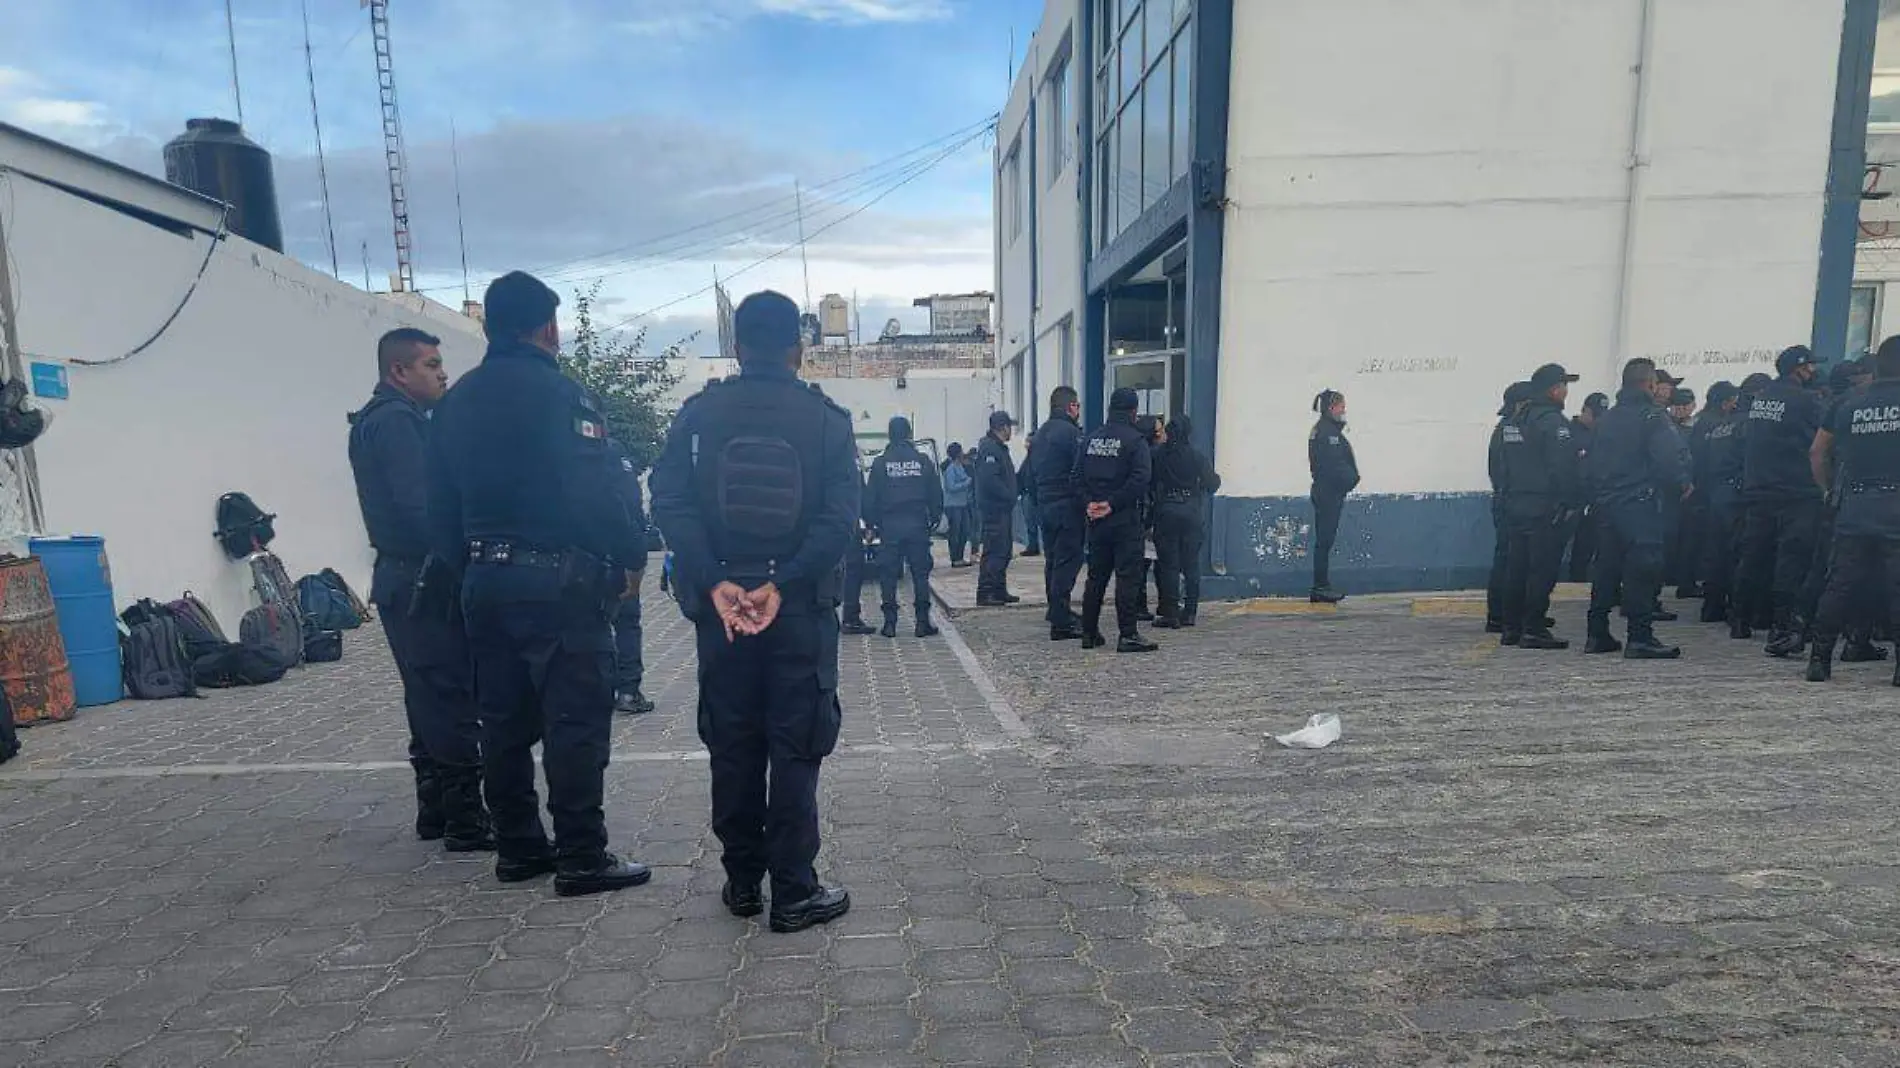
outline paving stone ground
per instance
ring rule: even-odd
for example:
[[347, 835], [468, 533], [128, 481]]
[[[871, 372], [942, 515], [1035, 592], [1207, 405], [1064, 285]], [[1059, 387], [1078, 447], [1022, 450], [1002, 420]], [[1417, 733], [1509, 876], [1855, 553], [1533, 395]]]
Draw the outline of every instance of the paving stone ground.
[[0, 769], [0, 1066], [313, 1065], [724, 1065], [1210, 1066], [1232, 1064], [1232, 1042], [1170, 970], [1138, 891], [1104, 860], [967, 652], [951, 642], [846, 638], [842, 669], [846, 722], [841, 749], [825, 769], [826, 873], [852, 888], [855, 910], [833, 926], [786, 937], [722, 912], [716, 843], [706, 829], [707, 771], [694, 731], [691, 635], [667, 601], [648, 598], [647, 689], [660, 711], [617, 725], [607, 811], [616, 847], [656, 866], [652, 885], [620, 894], [564, 901], [541, 884], [500, 887], [483, 858], [452, 857], [416, 840], [395, 674], [374, 628], [351, 634], [343, 663], [309, 667], [274, 686], [172, 702], [123, 704], [24, 732], [26, 756]]
[[[1167, 963], [1144, 978], [1187, 984], [1189, 1007], [1207, 1012], [1232, 1038], [1241, 1065], [1379, 1068], [1417, 1065], [1900, 1066], [1900, 811], [1895, 754], [1900, 702], [1888, 665], [1844, 665], [1828, 687], [1797, 682], [1800, 668], [1699, 624], [1663, 625], [1688, 654], [1676, 665], [1497, 648], [1475, 618], [1416, 618], [1388, 601], [1348, 601], [1336, 615], [1278, 615], [1272, 605], [1206, 607], [1195, 631], [1155, 633], [1161, 652], [1131, 657], [1048, 642], [1040, 611], [986, 610], [959, 617], [961, 631], [1031, 731], [1050, 784], [1135, 902], [1144, 939]], [[1297, 728], [1314, 712], [1338, 712], [1345, 738], [1324, 752], [1286, 751], [1265, 736]], [[1582, 606], [1559, 604], [1560, 633], [1580, 637]]]

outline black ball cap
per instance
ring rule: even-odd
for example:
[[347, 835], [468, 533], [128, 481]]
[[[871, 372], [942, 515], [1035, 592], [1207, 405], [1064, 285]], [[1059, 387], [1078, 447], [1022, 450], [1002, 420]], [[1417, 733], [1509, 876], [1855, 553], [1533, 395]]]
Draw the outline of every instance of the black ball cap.
[[1784, 350], [1777, 358], [1775, 366], [1778, 374], [1787, 375], [1800, 366], [1814, 364], [1813, 353], [1807, 346], [1795, 345]]
[[1580, 376], [1568, 373], [1560, 364], [1547, 364], [1538, 368], [1533, 374], [1530, 380], [1533, 387], [1539, 392], [1544, 392], [1560, 384], [1578, 381]]
[[799, 308], [788, 296], [768, 290], [754, 293], [745, 298], [735, 310], [733, 320], [734, 339], [739, 347], [761, 358], [775, 359], [801, 343]]
[[496, 278], [487, 288], [484, 298], [484, 326], [489, 337], [510, 340], [530, 334], [554, 320], [561, 299], [549, 286], [524, 271], [513, 271]]
[[1501, 416], [1508, 416], [1516, 406], [1528, 400], [1535, 395], [1535, 389], [1529, 381], [1520, 381], [1511, 384], [1505, 391], [1503, 395], [1503, 403], [1498, 413]]
[[1611, 403], [1607, 395], [1599, 392], [1590, 394], [1585, 400], [1583, 408], [1598, 412], [1606, 411], [1610, 408]]
[[1139, 394], [1131, 388], [1122, 387], [1113, 391], [1109, 401], [1109, 407], [1111, 411], [1136, 411], [1140, 405]]
[[995, 430], [1015, 426], [1017, 421], [1006, 411], [999, 410], [991, 413], [988, 419], [990, 429]]

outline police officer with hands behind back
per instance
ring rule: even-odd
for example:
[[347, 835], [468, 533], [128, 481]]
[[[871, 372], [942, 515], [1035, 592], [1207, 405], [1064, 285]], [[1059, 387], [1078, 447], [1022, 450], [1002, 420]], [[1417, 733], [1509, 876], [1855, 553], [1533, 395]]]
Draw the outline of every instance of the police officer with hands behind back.
[[[1815, 374], [1811, 350], [1795, 345], [1779, 354], [1775, 365], [1780, 378], [1762, 388], [1749, 402], [1744, 457], [1744, 498], [1746, 505], [1741, 559], [1733, 589], [1747, 611], [1772, 602], [1774, 623], [1767, 651], [1778, 656], [1794, 655], [1805, 642], [1805, 621], [1796, 618], [1799, 598], [1811, 561], [1824, 501], [1809, 464], [1809, 451], [1823, 422], [1824, 402], [1809, 386]], [[1747, 618], [1731, 609], [1731, 636], [1748, 637]]]
[[385, 333], [377, 348], [379, 381], [367, 406], [350, 416], [349, 455], [365, 527], [376, 553], [370, 591], [400, 675], [410, 734], [409, 751], [418, 797], [417, 835], [424, 840], [441, 840], [451, 853], [494, 849], [494, 842], [481, 795], [480, 725], [460, 608], [440, 582], [427, 599], [418, 593], [418, 577], [441, 570], [429, 561], [427, 459], [428, 411], [439, 403], [448, 388], [436, 337], [411, 327]]
[[1137, 630], [1137, 603], [1144, 551], [1144, 533], [1139, 505], [1149, 492], [1152, 470], [1150, 450], [1134, 423], [1140, 399], [1134, 390], [1120, 387], [1111, 394], [1108, 421], [1083, 439], [1073, 476], [1081, 491], [1087, 522], [1088, 574], [1085, 586], [1082, 619], [1084, 649], [1106, 645], [1099, 624], [1107, 584], [1112, 576], [1116, 583], [1115, 605], [1119, 636], [1117, 652], [1138, 653], [1154, 651], [1158, 646], [1142, 637]]
[[761, 879], [771, 875], [771, 929], [788, 933], [828, 922], [849, 911], [849, 894], [820, 882], [813, 865], [820, 846], [817, 789], [821, 761], [834, 750], [839, 735], [837, 577], [843, 555], [856, 549], [861, 492], [851, 414], [796, 377], [802, 353], [798, 307], [781, 293], [753, 293], [736, 308], [733, 321], [741, 374], [709, 385], [680, 409], [650, 480], [656, 518], [675, 554], [683, 610], [696, 625], [700, 698], [697, 728], [711, 755], [712, 827], [724, 847], [724, 905], [737, 917], [764, 912]]
[[[1900, 619], [1900, 336], [1883, 340], [1873, 357], [1876, 381], [1851, 393], [1836, 406], [1832, 422], [1817, 433], [1810, 455], [1812, 474], [1824, 491], [1838, 490], [1840, 504], [1835, 518], [1833, 566], [1817, 610], [1807, 680], [1822, 683], [1831, 677], [1834, 648], [1851, 602], [1869, 585], [1882, 582], [1890, 619]], [[1900, 686], [1900, 657], [1896, 657], [1893, 685]]]
[[[627, 568], [646, 559], [645, 532], [635, 526], [620, 490], [625, 473], [596, 401], [558, 369], [557, 294], [529, 274], [514, 271], [493, 281], [485, 296], [486, 357], [451, 390], [437, 412], [432, 439], [429, 512], [434, 555], [465, 567], [461, 596], [475, 669], [487, 794], [498, 845], [497, 878], [514, 883], [554, 871], [556, 892], [565, 896], [611, 891], [646, 883], [649, 869], [610, 854], [603, 809], [604, 773], [609, 760], [614, 678], [613, 606], [628, 590]], [[533, 745], [541, 742], [554, 840], [551, 846], [538, 812]]]
[[881, 541], [878, 558], [884, 624], [880, 633], [886, 638], [896, 638], [898, 613], [897, 588], [902, 569], [908, 564], [912, 576], [916, 635], [919, 639], [940, 633], [931, 621], [929, 577], [934, 566], [929, 539], [944, 511], [941, 480], [930, 461], [915, 447], [910, 419], [895, 415], [888, 424], [889, 445], [872, 465], [863, 499], [864, 525], [878, 532]]
[[1057, 386], [1050, 395], [1050, 418], [1035, 431], [1029, 462], [1036, 481], [1045, 556], [1046, 617], [1052, 641], [1071, 640], [1082, 637], [1082, 630], [1072, 608], [1073, 590], [1082, 565], [1086, 519], [1073, 474], [1082, 436], [1079, 424], [1081, 407], [1077, 391], [1071, 386]]
[[1563, 411], [1569, 384], [1579, 378], [1555, 363], [1539, 367], [1531, 376], [1531, 397], [1502, 428], [1502, 458], [1505, 466], [1504, 529], [1508, 539], [1500, 644], [1535, 650], [1565, 650], [1569, 643], [1553, 636], [1546, 623], [1552, 590], [1557, 580], [1565, 541], [1582, 508], [1578, 453]]
[[1018, 495], [1017, 468], [1006, 445], [1014, 430], [1015, 421], [1008, 412], [996, 411], [989, 416], [989, 429], [976, 451], [974, 479], [977, 509], [981, 517], [982, 555], [977, 586], [977, 605], [987, 607], [1000, 607], [1019, 602], [1021, 598], [1008, 592], [1006, 577], [1013, 550], [1013, 516]]
[[[1654, 634], [1666, 536], [1662, 500], [1664, 494], [1680, 495], [1689, 485], [1689, 460], [1685, 443], [1655, 399], [1656, 370], [1650, 360], [1634, 359], [1625, 364], [1615, 405], [1597, 421], [1594, 447], [1586, 462], [1588, 483], [1594, 488], [1600, 535], [1589, 606], [1587, 653], [1623, 652], [1626, 659], [1673, 659], [1680, 656], [1680, 648], [1662, 645]], [[1628, 646], [1616, 641], [1609, 631], [1609, 612], [1620, 602], [1628, 621]]]

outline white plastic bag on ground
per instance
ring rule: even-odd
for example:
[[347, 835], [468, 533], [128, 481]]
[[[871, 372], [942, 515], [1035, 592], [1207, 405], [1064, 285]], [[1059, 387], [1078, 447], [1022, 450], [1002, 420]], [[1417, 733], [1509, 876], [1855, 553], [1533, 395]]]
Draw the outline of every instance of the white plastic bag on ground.
[[1330, 745], [1341, 737], [1341, 723], [1338, 715], [1332, 713], [1312, 714], [1305, 727], [1287, 734], [1273, 736], [1277, 742], [1286, 747], [1300, 749], [1321, 749]]

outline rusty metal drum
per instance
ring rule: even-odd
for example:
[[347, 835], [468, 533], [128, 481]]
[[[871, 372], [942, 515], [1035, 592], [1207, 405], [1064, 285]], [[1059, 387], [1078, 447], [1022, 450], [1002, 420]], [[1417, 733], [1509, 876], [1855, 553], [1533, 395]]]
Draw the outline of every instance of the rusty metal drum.
[[73, 681], [54, 601], [44, 567], [38, 558], [0, 560], [0, 682], [13, 709], [15, 723], [21, 726], [72, 719], [76, 708]]

